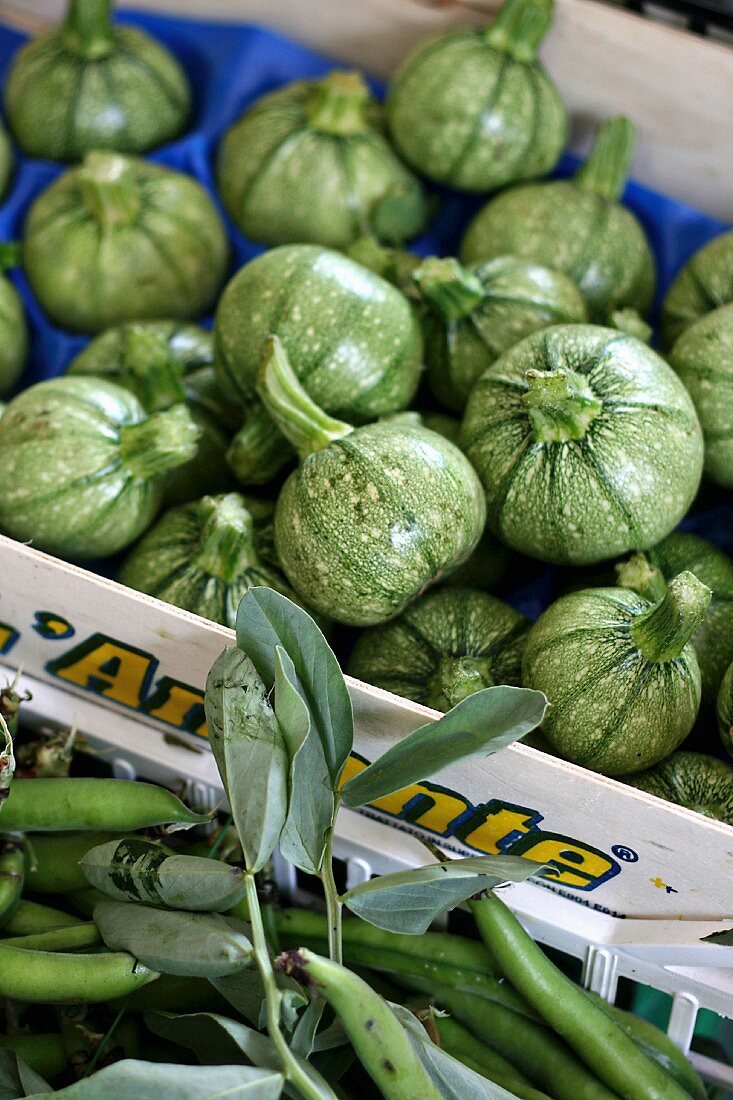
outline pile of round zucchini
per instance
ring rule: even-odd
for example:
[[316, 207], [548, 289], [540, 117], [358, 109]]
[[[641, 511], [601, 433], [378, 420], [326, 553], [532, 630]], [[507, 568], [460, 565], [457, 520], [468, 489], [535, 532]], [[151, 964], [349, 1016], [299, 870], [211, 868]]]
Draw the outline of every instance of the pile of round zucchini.
[[[552, 19], [552, 0], [507, 0], [488, 29], [461, 28], [420, 43], [396, 72], [383, 107], [359, 74], [338, 72], [290, 84], [260, 98], [223, 134], [212, 158], [219, 199], [237, 230], [268, 249], [231, 274], [229, 233], [216, 203], [195, 178], [140, 156], [186, 128], [191, 98], [186, 75], [170, 53], [147, 35], [112, 23], [108, 0], [71, 0], [64, 25], [17, 51], [4, 93], [10, 134], [28, 155], [70, 162], [27, 210], [21, 250], [6, 247], [0, 259], [21, 264], [39, 307], [63, 330], [94, 337], [62, 376], [32, 385], [12, 398], [0, 421], [0, 528], [42, 550], [85, 562], [127, 552], [117, 572], [121, 582], [232, 627], [246, 587], [264, 583], [289, 594], [334, 626], [337, 647], [356, 676], [441, 710], [494, 682], [544, 690], [553, 705], [542, 732], [550, 752], [730, 819], [733, 770], [699, 753], [673, 755], [703, 716], [688, 747], [700, 750], [716, 701], [725, 746], [733, 739], [733, 562], [720, 550], [676, 528], [696, 499], [703, 475], [726, 491], [733, 488], [733, 232], [711, 241], [680, 271], [661, 308], [664, 352], [650, 347], [649, 312], [656, 286], [655, 260], [643, 226], [622, 200], [634, 142], [634, 127], [625, 117], [603, 120], [590, 153], [572, 178], [550, 179], [568, 131], [564, 103], [536, 55]], [[454, 257], [417, 257], [403, 247], [424, 229], [437, 201], [431, 183], [485, 196]], [[577, 571], [555, 573], [557, 598], [534, 624], [487, 590], [532, 568], [527, 559]], [[21, 301], [10, 282], [0, 276], [0, 393], [14, 391], [29, 341]], [[1, 133], [0, 182], [9, 176], [12, 147]], [[213, 334], [195, 323], [215, 307]]]

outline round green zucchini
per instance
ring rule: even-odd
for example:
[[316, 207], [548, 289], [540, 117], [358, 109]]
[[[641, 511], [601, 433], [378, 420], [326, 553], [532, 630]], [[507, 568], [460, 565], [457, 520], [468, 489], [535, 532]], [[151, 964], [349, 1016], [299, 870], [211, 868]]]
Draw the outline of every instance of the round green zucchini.
[[113, 25], [110, 0], [70, 0], [63, 25], [44, 33], [21, 48], [13, 59], [5, 91], [5, 106], [10, 126], [19, 145], [31, 156], [68, 161], [79, 160], [90, 150], [112, 150], [124, 153], [141, 153], [177, 136], [183, 128], [190, 112], [190, 90], [184, 71], [170, 52], [147, 34], [133, 27]]
[[707, 313], [686, 328], [676, 341], [669, 356], [670, 363], [690, 393], [701, 423], [705, 444], [704, 472], [709, 479], [727, 490], [733, 488], [733, 303]]
[[63, 377], [35, 384], [12, 400], [0, 422], [0, 528], [12, 537], [61, 556], [90, 559], [108, 556], [129, 546], [151, 523], [161, 504], [166, 472], [192, 458], [199, 431], [183, 404], [149, 416], [135, 396], [123, 387], [97, 378]]
[[131, 390], [150, 414], [184, 401], [200, 431], [196, 454], [191, 460], [169, 473], [165, 497], [171, 504], [193, 500], [203, 495], [224, 490], [231, 481], [226, 456], [230, 435], [237, 422], [217, 385], [213, 364], [212, 338], [209, 332], [197, 326], [163, 320], [138, 323], [132, 322], [109, 329], [95, 338], [69, 365], [68, 375], [90, 375], [105, 378]]
[[514, 187], [489, 201], [471, 221], [460, 249], [463, 263], [473, 263], [502, 255], [514, 255], [560, 271], [580, 288], [592, 320], [605, 324], [613, 311], [629, 306], [644, 315], [652, 302], [655, 284], [655, 266], [652, 251], [640, 222], [619, 201], [626, 179], [634, 141], [633, 125], [621, 116], [602, 124], [590, 155], [573, 178]]
[[682, 751], [673, 753], [655, 767], [625, 780], [629, 784], [674, 804], [694, 810], [704, 815], [733, 825], [733, 767], [723, 761], [711, 756], [695, 752]]
[[729, 755], [733, 758], [733, 660], [726, 670], [722, 679], [716, 703], [717, 723], [723, 745]]
[[67, 170], [34, 200], [26, 221], [23, 255], [26, 274], [41, 305], [54, 321], [70, 330], [93, 333], [125, 321], [163, 318], [192, 319], [204, 313], [213, 304], [227, 267], [229, 248], [223, 225], [207, 193], [193, 178], [151, 162], [110, 153], [89, 152], [82, 165]]
[[528, 634], [521, 677], [524, 686], [544, 691], [552, 704], [541, 731], [559, 754], [582, 766], [614, 777], [647, 769], [674, 751], [692, 729], [700, 703], [700, 674], [694, 648], [689, 641], [701, 623], [710, 598], [710, 590], [688, 571], [671, 581], [662, 600], [655, 604], [632, 591], [620, 588], [588, 589], [561, 597], [542, 614]]
[[20, 296], [9, 279], [4, 273], [8, 268], [16, 266], [20, 259], [20, 247], [14, 243], [0, 244], [0, 395], [6, 395], [15, 385], [21, 376], [28, 357], [29, 345], [29, 336], [24, 307]]
[[365, 626], [378, 624], [396, 615], [431, 584], [468, 558], [478, 542], [485, 523], [485, 507], [479, 479], [461, 452], [445, 438], [407, 420], [382, 421], [356, 429], [325, 414], [304, 391], [290, 365], [281, 343], [275, 338], [269, 342], [260, 383], [260, 394], [268, 409], [301, 457], [301, 465], [289, 476], [280, 493], [275, 512], [275, 545], [283, 570], [300, 597], [322, 614], [348, 625]]
[[671, 348], [688, 327], [710, 312], [733, 301], [733, 229], [720, 235], [698, 250], [678, 273], [667, 293], [662, 306], [662, 333], [666, 346]]
[[0, 122], [0, 199], [4, 196], [7, 189], [14, 166], [14, 157], [11, 143], [5, 126]]
[[474, 692], [498, 684], [520, 685], [523, 650], [530, 624], [528, 619], [500, 600], [484, 592], [458, 588], [446, 588], [426, 595], [417, 600], [392, 622], [366, 630], [358, 639], [349, 660], [348, 672], [355, 677], [401, 696], [445, 712]]
[[380, 111], [359, 73], [334, 71], [318, 81], [296, 81], [257, 100], [225, 134], [218, 153], [217, 182], [224, 204], [237, 226], [250, 239], [268, 245], [310, 242], [344, 250], [357, 238], [369, 232], [386, 241], [401, 241], [419, 233], [426, 220], [427, 204], [420, 182], [399, 160], [381, 133]]
[[460, 438], [461, 446], [486, 487], [489, 527], [507, 546], [535, 557], [560, 564], [589, 564], [637, 549], [646, 549], [667, 535], [688, 510], [700, 482], [703, 452], [702, 435], [691, 398], [671, 368], [644, 343], [615, 330], [589, 325], [565, 325], [536, 332], [504, 354], [476, 383], [467, 405]]
[[457, 260], [428, 258], [413, 273], [413, 278], [429, 307], [423, 326], [429, 386], [441, 404], [455, 411], [462, 411], [474, 383], [502, 353], [531, 333], [554, 324], [585, 322], [587, 318], [584, 302], [575, 284], [560, 273], [512, 256], [506, 256], [465, 268]]
[[224, 289], [216, 314], [214, 344], [217, 375], [224, 396], [244, 410], [245, 424], [230, 453], [230, 465], [242, 484], [266, 483], [292, 456], [292, 452], [269, 418], [252, 404], [265, 345], [270, 334], [278, 336], [313, 401], [330, 413], [360, 423], [406, 408], [414, 396], [420, 379], [423, 346], [419, 323], [405, 297], [385, 280], [341, 254], [313, 245], [291, 245], [272, 249], [242, 267]]
[[623, 587], [631, 588], [650, 599], [656, 600], [662, 597], [667, 583], [680, 572], [687, 569], [712, 590], [712, 598], [702, 623], [692, 639], [700, 668], [703, 704], [713, 706], [725, 672], [733, 657], [733, 562], [726, 553], [696, 535], [675, 531], [662, 541], [645, 552], [616, 567], [617, 583]]
[[552, 20], [552, 0], [506, 0], [489, 29], [463, 27], [424, 40], [401, 64], [390, 87], [387, 103], [388, 130], [399, 153], [410, 165], [432, 180], [461, 190], [484, 193], [517, 181], [545, 175], [556, 165], [566, 139], [567, 121], [563, 102], [535, 54]]
[[126, 558], [117, 577], [121, 583], [225, 626], [235, 628], [239, 603], [250, 586], [267, 586], [297, 600], [293, 591], [281, 573], [261, 560], [256, 549], [255, 523], [243, 497], [234, 492], [219, 496], [206, 496], [200, 500], [171, 509], [158, 520]]

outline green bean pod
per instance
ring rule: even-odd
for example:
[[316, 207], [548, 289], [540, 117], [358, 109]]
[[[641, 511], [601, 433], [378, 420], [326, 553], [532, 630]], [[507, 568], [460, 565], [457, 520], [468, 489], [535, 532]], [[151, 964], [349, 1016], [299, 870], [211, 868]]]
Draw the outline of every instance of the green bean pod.
[[511, 983], [608, 1087], [627, 1100], [687, 1100], [687, 1093], [601, 1008], [555, 966], [524, 930], [512, 912], [495, 893], [490, 892], [469, 903], [482, 937]]
[[150, 970], [125, 952], [85, 954], [70, 954], [23, 950], [0, 943], [0, 995], [28, 1003], [56, 1004], [105, 1002], [115, 997], [125, 996], [158, 977], [157, 972]]
[[529, 1080], [509, 1061], [477, 1039], [471, 1032], [450, 1016], [436, 1016], [434, 1020], [442, 1049], [469, 1067], [513, 1094], [520, 1100], [548, 1100], [547, 1095], [534, 1088]]
[[182, 828], [209, 822], [213, 815], [197, 813], [187, 807], [169, 790], [154, 784], [103, 778], [70, 777], [15, 780], [3, 808], [2, 829], [30, 832], [54, 832], [76, 830], [102, 830], [125, 832], [160, 825]]
[[445, 987], [436, 986], [433, 994], [437, 1004], [450, 1012], [489, 1048], [500, 1054], [542, 1091], [555, 1100], [618, 1100], [618, 1095], [602, 1084], [558, 1036], [545, 1026], [523, 1017], [506, 1007], [476, 995]]
[[311, 984], [336, 1012], [364, 1068], [378, 1087], [385, 1100], [441, 1100], [441, 1095], [426, 1072], [401, 1025], [385, 1001], [359, 976], [330, 960], [304, 949], [287, 952], [278, 959], [277, 968], [296, 979]]
[[72, 951], [96, 947], [102, 943], [102, 939], [95, 922], [82, 922], [72, 926], [59, 928], [37, 933], [0, 940], [0, 945], [26, 950], [53, 952]]
[[43, 1078], [55, 1078], [67, 1067], [67, 1056], [60, 1035], [56, 1033], [37, 1034], [0, 1035], [0, 1049], [14, 1050], [26, 1064]]
[[21, 900], [24, 884], [24, 862], [22, 842], [21, 838], [7, 837], [0, 841], [0, 928], [11, 918]]
[[35, 894], [64, 894], [88, 887], [87, 879], [80, 865], [80, 860], [93, 848], [111, 840], [122, 840], [119, 833], [93, 832], [36, 834], [25, 839], [26, 858], [26, 889]]
[[30, 901], [26, 899], [22, 899], [10, 918], [3, 926], [2, 932], [5, 937], [16, 937], [33, 935], [79, 924], [79, 918], [64, 911]]

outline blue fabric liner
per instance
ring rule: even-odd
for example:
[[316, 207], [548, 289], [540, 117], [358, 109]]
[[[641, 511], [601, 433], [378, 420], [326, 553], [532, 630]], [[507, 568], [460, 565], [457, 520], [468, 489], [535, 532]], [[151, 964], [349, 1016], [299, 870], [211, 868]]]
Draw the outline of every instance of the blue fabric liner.
[[[249, 104], [265, 93], [293, 79], [317, 77], [340, 65], [274, 32], [257, 27], [127, 12], [119, 14], [119, 21], [141, 27], [169, 47], [182, 63], [194, 89], [195, 115], [183, 137], [155, 151], [149, 159], [194, 175], [206, 187], [221, 210], [214, 184], [213, 165], [220, 137]], [[678, 270], [697, 249], [727, 228], [725, 224], [631, 181], [623, 199], [644, 224], [656, 255], [659, 278], [655, 317], [661, 298]], [[40, 309], [21, 270], [11, 274], [25, 301], [32, 330], [32, 355], [22, 386], [60, 374], [88, 340], [55, 327]], [[65, 167], [59, 164], [25, 157], [16, 150], [16, 167], [9, 191], [0, 209], [0, 240], [20, 239], [28, 205]], [[422, 254], [454, 254], [467, 222], [485, 200], [434, 188], [439, 205], [426, 234], [409, 247]], [[500, 594], [534, 619], [568, 579], [565, 571], [516, 558]], [[733, 496], [707, 484], [683, 526], [726, 548], [733, 549]], [[4, 85], [11, 58], [27, 36], [0, 26], [0, 82]], [[243, 237], [226, 218], [233, 243], [232, 272], [263, 250]], [[569, 155], [564, 157], [556, 174], [570, 175], [578, 161]], [[113, 574], [115, 562], [95, 563], [92, 568], [99, 573]], [[372, 81], [375, 92], [381, 96], [384, 86]]]

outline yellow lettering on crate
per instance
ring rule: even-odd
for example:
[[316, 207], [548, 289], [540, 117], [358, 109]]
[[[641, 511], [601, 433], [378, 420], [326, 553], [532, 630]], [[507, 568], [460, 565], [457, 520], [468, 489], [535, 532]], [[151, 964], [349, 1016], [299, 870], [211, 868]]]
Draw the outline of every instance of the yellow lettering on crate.
[[162, 677], [156, 684], [155, 691], [144, 703], [142, 708], [146, 714], [161, 721], [207, 739], [208, 735], [204, 711], [204, 693], [169, 677]]
[[457, 834], [465, 844], [483, 853], [490, 854], [498, 854], [506, 851], [511, 844], [536, 826], [541, 816], [527, 808], [498, 801], [493, 801], [479, 807]]
[[12, 649], [20, 636], [18, 631], [12, 627], [4, 623], [0, 623], [0, 654], [6, 654]]
[[138, 708], [148, 689], [152, 675], [157, 665], [156, 659], [149, 654], [130, 646], [124, 645], [101, 634], [94, 634], [87, 640], [74, 647], [62, 656], [47, 663], [47, 670], [54, 675], [70, 683], [131, 708]]
[[[446, 833], [452, 821], [466, 810], [469, 805], [467, 801], [454, 793], [425, 782], [411, 785], [371, 803], [372, 807], [390, 815], [408, 820], [443, 837]], [[342, 779], [342, 785], [369, 766], [363, 761], [353, 755], [347, 760]]]
[[546, 875], [548, 881], [578, 888], [589, 888], [591, 883], [595, 885], [618, 873], [617, 863], [602, 852], [592, 847], [562, 836], [537, 831], [527, 836], [509, 848], [512, 855], [519, 855], [539, 863], [547, 864], [554, 870]]

